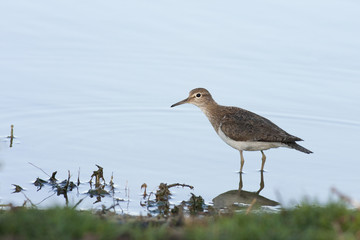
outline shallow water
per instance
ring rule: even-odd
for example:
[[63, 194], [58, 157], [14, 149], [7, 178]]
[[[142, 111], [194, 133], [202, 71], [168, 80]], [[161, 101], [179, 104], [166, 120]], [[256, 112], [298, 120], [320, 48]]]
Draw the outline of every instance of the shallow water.
[[[277, 149], [266, 151], [267, 159], [264, 177], [265, 187], [260, 194], [266, 198], [286, 204], [299, 201], [306, 197], [326, 201], [332, 197], [330, 190], [332, 186], [355, 199], [360, 199], [357, 149], [360, 130], [360, 62], [359, 3], [354, 1], [327, 1], [292, 3], [284, 1], [262, 2], [243, 2], [231, 1], [226, 4], [213, 1], [183, 1], [178, 3], [163, 1], [146, 2], [142, 1], [97, 3], [93, 1], [52, 3], [41, 1], [30, 4], [24, 1], [0, 3], [0, 70], [1, 74], [0, 129], [0, 203], [23, 204], [23, 195], [12, 194], [12, 184], [18, 184], [27, 189], [27, 194], [37, 203], [47, 194], [36, 193], [31, 181], [46, 175], [28, 163], [32, 163], [49, 173], [57, 170], [59, 179], [66, 179], [68, 169], [76, 178], [79, 167], [82, 181], [88, 181], [96, 164], [104, 167], [106, 181], [113, 174], [121, 197], [125, 197], [125, 186], [129, 189], [130, 204], [125, 208], [127, 212], [136, 214], [142, 211], [139, 205], [141, 192], [140, 187], [145, 181], [152, 191], [161, 182], [190, 184], [196, 188], [191, 192], [204, 197], [207, 202], [222, 193], [239, 188], [239, 153], [221, 141], [201, 111], [193, 106], [185, 105], [170, 109], [170, 105], [187, 97], [188, 91], [196, 87], [205, 87], [212, 93], [215, 100], [222, 105], [234, 105], [253, 111], [270, 119], [286, 131], [305, 140], [301, 144], [315, 153], [308, 155], [289, 149]], [[246, 152], [243, 180], [246, 192], [259, 190], [261, 158], [260, 152]], [[188, 198], [189, 190], [178, 188], [174, 201]], [[9, 149], [10, 124], [15, 124], [14, 146]], [[61, 198], [54, 196], [45, 201], [44, 205], [65, 202]], [[91, 203], [84, 203], [81, 208], [92, 207]]]

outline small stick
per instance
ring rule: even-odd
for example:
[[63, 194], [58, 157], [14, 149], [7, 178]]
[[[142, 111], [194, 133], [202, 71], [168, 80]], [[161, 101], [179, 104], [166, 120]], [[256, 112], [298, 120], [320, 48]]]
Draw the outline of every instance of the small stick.
[[194, 187], [190, 185], [177, 183], [173, 183], [175, 184], [171, 184], [167, 186], [169, 188], [177, 186], [186, 187], [190, 188], [191, 189], [195, 188]]
[[29, 164], [37, 168], [47, 175], [48, 177], [52, 177], [44, 171], [44, 170], [30, 162], [28, 162]]
[[76, 209], [79, 204], [86, 198], [88, 197], [86, 195], [85, 197], [79, 200], [72, 208], [72, 209]]
[[141, 189], [145, 188], [144, 189], [143, 198], [145, 199], [147, 195], [146, 188], [147, 190], [147, 185], [148, 184], [144, 183], [141, 185]]
[[54, 193], [49, 196], [48, 196], [39, 202], [40, 203], [38, 203], [34, 205], [39, 205], [43, 202], [56, 194], [56, 192], [54, 192]]
[[80, 166], [78, 172], [77, 186], [81, 185], [80, 184]]
[[36, 206], [27, 196], [24, 192], [21, 192], [29, 203], [30, 203], [32, 207], [36, 207]]
[[11, 125], [11, 129], [10, 140], [10, 149], [12, 147], [13, 143], [14, 136], [13, 131], [14, 125]]
[[68, 200], [68, 196], [67, 194], [70, 181], [71, 176], [70, 174], [70, 170], [68, 170], [68, 178], [66, 183], [64, 187], [64, 194], [63, 194], [66, 201], [66, 205], [67, 207], [69, 202]]
[[252, 208], [256, 202], [256, 198], [254, 198], [251, 203], [250, 205], [247, 209], [245, 215], [248, 215]]

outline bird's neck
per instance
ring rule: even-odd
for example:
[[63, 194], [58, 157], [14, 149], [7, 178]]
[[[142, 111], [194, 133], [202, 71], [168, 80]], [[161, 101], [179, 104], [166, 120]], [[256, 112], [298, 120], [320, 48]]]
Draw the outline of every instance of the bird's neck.
[[222, 111], [223, 106], [219, 105], [214, 101], [212, 101], [203, 106], [199, 106], [200, 108], [204, 113], [205, 114], [215, 130], [217, 133], [220, 123], [220, 122], [223, 116]]

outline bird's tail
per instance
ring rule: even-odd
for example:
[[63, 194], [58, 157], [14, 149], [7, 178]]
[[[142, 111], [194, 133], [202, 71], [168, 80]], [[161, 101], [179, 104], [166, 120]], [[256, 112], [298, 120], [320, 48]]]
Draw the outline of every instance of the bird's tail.
[[294, 142], [292, 143], [287, 143], [288, 146], [299, 151], [303, 152], [308, 154], [313, 153], [313, 152], [309, 150]]

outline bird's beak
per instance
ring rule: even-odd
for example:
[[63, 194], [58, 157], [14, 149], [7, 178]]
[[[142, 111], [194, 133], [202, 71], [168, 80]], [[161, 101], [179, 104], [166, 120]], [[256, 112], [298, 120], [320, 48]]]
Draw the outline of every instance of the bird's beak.
[[184, 104], [188, 102], [188, 98], [185, 99], [176, 103], [170, 106], [173, 107], [177, 106], [183, 104]]

